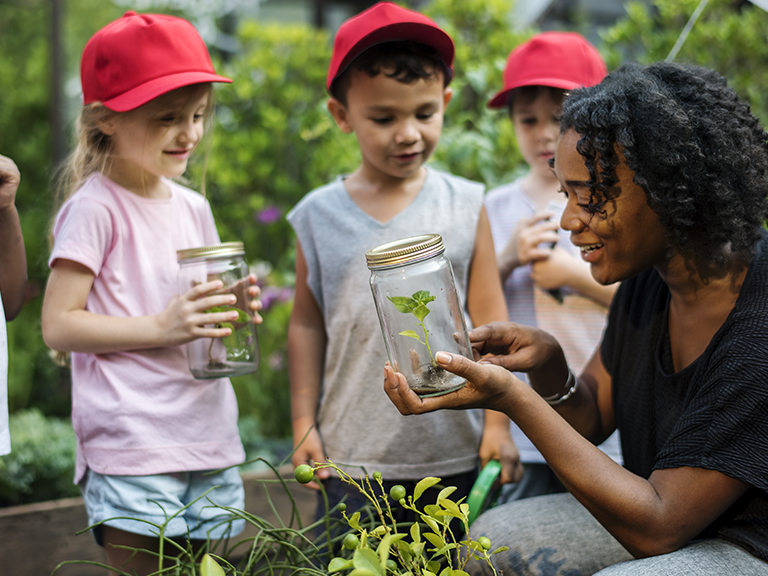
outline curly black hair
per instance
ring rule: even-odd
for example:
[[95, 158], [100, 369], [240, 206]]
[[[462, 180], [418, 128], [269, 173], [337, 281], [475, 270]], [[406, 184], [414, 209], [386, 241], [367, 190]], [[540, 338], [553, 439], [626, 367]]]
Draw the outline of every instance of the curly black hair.
[[561, 119], [561, 132], [573, 128], [581, 137], [576, 147], [590, 173], [590, 212], [599, 213], [607, 200], [617, 195], [615, 168], [622, 153], [630, 169], [635, 173], [634, 182], [644, 190], [650, 208], [658, 215], [670, 246], [693, 258], [694, 263], [725, 269], [729, 263], [725, 248], [746, 262], [751, 258], [768, 210], [768, 136], [743, 100], [728, 86], [725, 79], [714, 71], [696, 66], [660, 62], [646, 66], [627, 64], [612, 73], [596, 86], [576, 90], [564, 101]]

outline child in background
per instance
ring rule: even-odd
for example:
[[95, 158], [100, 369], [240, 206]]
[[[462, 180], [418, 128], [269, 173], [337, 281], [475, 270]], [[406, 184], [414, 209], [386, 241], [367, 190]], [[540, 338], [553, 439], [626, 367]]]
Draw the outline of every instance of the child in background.
[[[485, 200], [509, 313], [509, 320], [540, 328], [552, 334], [559, 341], [574, 372], [579, 373], [594, 352], [601, 338], [610, 301], [617, 286], [601, 286], [591, 276], [588, 264], [581, 260], [579, 249], [557, 231], [566, 200], [559, 192], [560, 186], [549, 164], [560, 134], [559, 112], [567, 90], [599, 83], [608, 72], [597, 50], [580, 35], [566, 32], [545, 32], [537, 35], [511, 52], [504, 73], [504, 88], [487, 104], [491, 108], [507, 108], [521, 153], [529, 168], [528, 173], [512, 183], [490, 191]], [[505, 486], [500, 500], [506, 501], [566, 490], [528, 438], [512, 423], [512, 435], [519, 450], [524, 471], [522, 480], [515, 485]], [[615, 433], [601, 446], [609, 456], [620, 462], [618, 439]], [[525, 380], [526, 374], [515, 374]]]
[[[495, 261], [488, 219], [482, 206], [483, 186], [424, 166], [440, 138], [444, 110], [450, 99], [454, 43], [432, 20], [390, 3], [380, 3], [342, 24], [337, 34], [327, 80], [329, 110], [342, 132], [355, 134], [362, 154], [362, 164], [353, 172], [309, 193], [287, 216], [297, 235], [296, 294], [289, 327], [289, 353], [295, 466], [333, 460], [353, 475], [380, 471], [388, 487], [401, 483], [408, 489], [423, 476], [441, 476], [444, 484], [458, 487], [452, 498], [466, 497], [475, 479], [479, 460], [502, 459], [505, 481], [515, 479], [517, 455], [511, 442], [508, 419], [483, 412], [447, 413], [426, 420], [403, 418], [381, 392], [382, 369], [387, 357], [370, 288], [365, 252], [380, 244], [424, 233], [441, 233], [456, 277], [458, 290], [475, 325], [507, 318]], [[318, 472], [332, 506], [346, 495], [348, 513], [364, 503], [359, 494], [324, 469]], [[321, 498], [317, 512], [325, 512]]]
[[6, 322], [14, 319], [19, 313], [24, 302], [27, 271], [25, 248], [19, 217], [15, 204], [16, 193], [20, 182], [20, 173], [14, 162], [10, 158], [0, 155], [0, 313], [4, 312], [4, 318], [0, 325], [0, 456], [11, 452], [8, 416], [7, 378], [8, 370], [8, 348], [6, 328]]
[[[160, 524], [214, 486], [220, 487], [179, 514], [167, 527], [167, 537], [218, 538], [242, 530], [242, 522], [217, 525], [222, 513], [207, 502], [243, 508], [243, 485], [236, 467], [213, 475], [204, 472], [241, 464], [245, 454], [238, 434], [236, 397], [228, 379], [195, 380], [189, 372], [184, 344], [196, 338], [226, 337], [232, 330], [210, 326], [235, 320], [237, 311], [206, 313], [209, 308], [235, 303], [235, 295], [220, 292], [221, 281], [206, 282], [178, 296], [176, 250], [220, 243], [211, 210], [206, 198], [170, 180], [182, 176], [212, 114], [213, 82], [232, 82], [216, 74], [205, 44], [191, 23], [173, 16], [129, 13], [97, 32], [84, 49], [81, 68], [84, 104], [78, 122], [78, 140], [65, 182], [64, 199], [53, 226], [54, 245], [49, 262], [51, 269], [41, 316], [45, 342], [55, 350], [72, 352], [73, 422], [78, 442], [75, 480], [81, 487], [91, 523], [107, 521], [93, 530], [97, 542], [104, 545], [109, 565], [145, 575], [158, 569], [158, 557], [114, 547], [118, 545], [157, 551], [157, 530], [147, 522]], [[248, 291], [252, 311], [260, 308], [253, 276]]]

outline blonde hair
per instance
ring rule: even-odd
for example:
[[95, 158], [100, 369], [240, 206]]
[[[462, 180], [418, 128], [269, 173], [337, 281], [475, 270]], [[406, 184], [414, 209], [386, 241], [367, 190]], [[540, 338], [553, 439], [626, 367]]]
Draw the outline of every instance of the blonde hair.
[[[49, 246], [53, 247], [53, 227], [56, 216], [63, 205], [83, 184], [90, 176], [96, 173], [105, 174], [109, 172], [114, 156], [113, 145], [111, 136], [103, 132], [101, 128], [109, 120], [118, 118], [122, 113], [113, 111], [97, 102], [82, 107], [75, 124], [75, 136], [74, 149], [60, 169], [55, 180], [54, 193], [54, 204], [49, 227]], [[203, 83], [209, 85], [208, 99], [204, 113], [204, 134], [209, 134], [213, 125], [213, 115], [215, 108], [215, 93], [212, 83]], [[52, 350], [53, 359], [60, 366], [69, 366], [69, 354]], [[200, 191], [205, 196], [205, 177], [209, 147], [204, 145], [204, 155]], [[173, 92], [189, 90], [189, 98], [200, 83], [180, 88]], [[165, 94], [152, 99], [148, 104], [157, 103]]]

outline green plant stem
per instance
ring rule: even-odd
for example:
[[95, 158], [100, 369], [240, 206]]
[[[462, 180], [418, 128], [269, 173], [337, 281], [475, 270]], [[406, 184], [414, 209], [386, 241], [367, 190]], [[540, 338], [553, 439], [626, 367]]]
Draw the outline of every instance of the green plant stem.
[[428, 330], [427, 330], [423, 320], [419, 322], [424, 332], [425, 336], [425, 340], [424, 344], [426, 347], [430, 356], [431, 361], [432, 365], [436, 368], [438, 367], [431, 350], [428, 339]]

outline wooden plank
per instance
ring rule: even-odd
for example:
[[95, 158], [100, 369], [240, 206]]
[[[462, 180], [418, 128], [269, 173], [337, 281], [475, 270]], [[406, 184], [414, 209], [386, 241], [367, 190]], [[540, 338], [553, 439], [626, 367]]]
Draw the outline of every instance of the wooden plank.
[[[88, 560], [105, 562], [104, 550], [96, 544], [90, 532], [75, 534], [88, 526], [87, 515], [81, 497], [0, 509], [0, 574], [11, 573], [21, 575], [50, 575], [56, 565], [65, 560]], [[276, 480], [271, 471], [264, 473], [243, 473], [246, 500], [245, 511], [261, 517], [275, 525], [277, 521], [265, 495], [266, 489], [281, 519], [288, 524], [294, 505], [279, 483], [264, 483], [260, 480]], [[298, 513], [304, 525], [311, 522], [314, 516], [316, 492], [291, 482], [289, 486]], [[56, 572], [56, 576], [104, 576], [104, 569], [94, 566], [80, 564], [64, 566]], [[256, 528], [249, 525], [241, 537], [254, 537], [257, 533]], [[281, 470], [281, 475], [292, 478], [292, 469]]]

